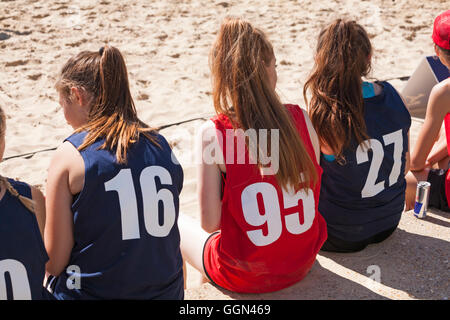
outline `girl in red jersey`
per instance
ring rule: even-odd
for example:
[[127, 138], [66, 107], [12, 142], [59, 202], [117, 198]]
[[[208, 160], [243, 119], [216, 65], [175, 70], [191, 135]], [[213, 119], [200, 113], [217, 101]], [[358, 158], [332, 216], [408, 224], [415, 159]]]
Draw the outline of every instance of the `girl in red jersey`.
[[[185, 259], [218, 286], [235, 292], [248, 293], [259, 293], [280, 290], [301, 280], [310, 270], [320, 249], [326, 238], [326, 223], [317, 210], [320, 189], [321, 169], [318, 163], [319, 148], [317, 136], [305, 112], [296, 105], [283, 105], [275, 92], [277, 78], [273, 47], [263, 32], [246, 21], [236, 18], [226, 18], [222, 24], [219, 33], [211, 51], [210, 64], [212, 72], [214, 105], [217, 115], [202, 126], [198, 154], [201, 158], [198, 173], [198, 193], [200, 205], [202, 231], [192, 218], [180, 215], [181, 250]], [[263, 156], [267, 146], [269, 140], [270, 160]], [[256, 148], [257, 142], [264, 141]], [[244, 148], [238, 149], [245, 142]]]
[[[450, 154], [449, 144], [450, 136], [450, 77], [434, 86], [430, 94], [424, 123], [421, 129], [414, 149], [411, 158], [411, 172], [407, 175], [406, 210], [412, 209], [414, 206], [417, 181], [429, 181], [431, 185], [429, 203], [430, 206], [446, 211], [450, 211], [449, 205], [450, 193], [450, 175], [448, 170], [449, 166]], [[435, 47], [435, 51], [440, 60], [446, 67], [450, 69], [450, 9], [441, 14], [435, 19], [432, 37]], [[440, 130], [444, 122], [445, 131]]]

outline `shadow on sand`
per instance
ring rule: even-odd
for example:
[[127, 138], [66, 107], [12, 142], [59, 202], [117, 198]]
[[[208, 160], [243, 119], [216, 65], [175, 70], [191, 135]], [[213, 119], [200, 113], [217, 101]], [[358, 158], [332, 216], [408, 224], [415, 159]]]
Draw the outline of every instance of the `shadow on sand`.
[[[326, 259], [318, 259], [308, 275], [300, 282], [288, 288], [276, 292], [263, 294], [238, 294], [219, 288], [222, 294], [232, 299], [243, 300], [254, 300], [265, 299], [269, 300], [318, 299], [337, 299], [341, 300], [356, 299], [375, 299], [380, 300], [393, 298], [391, 297], [382, 295], [364, 285], [346, 278], [338, 274], [347, 271], [354, 272], [368, 278], [372, 275], [368, 273], [369, 266], [376, 266], [380, 272], [380, 281], [384, 288], [400, 293], [398, 299], [448, 299], [450, 294], [449, 281], [450, 274], [449, 265], [450, 242], [440, 239], [413, 233], [398, 228], [388, 239], [381, 243], [370, 245], [360, 252], [348, 254], [324, 252], [319, 252], [320, 256], [330, 259], [340, 267], [333, 271], [333, 266], [326, 265]], [[430, 217], [427, 217], [428, 222], [449, 225], [444, 221]]]

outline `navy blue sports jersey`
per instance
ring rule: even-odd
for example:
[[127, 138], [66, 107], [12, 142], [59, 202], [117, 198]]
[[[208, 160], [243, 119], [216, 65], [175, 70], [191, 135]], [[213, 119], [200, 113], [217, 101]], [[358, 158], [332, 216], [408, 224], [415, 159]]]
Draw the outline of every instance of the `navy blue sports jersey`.
[[[183, 183], [183, 170], [176, 160], [169, 145], [163, 136], [155, 134], [160, 147], [156, 146], [143, 136], [128, 151], [127, 165], [118, 164], [114, 151], [98, 149], [105, 141], [99, 140], [80, 152], [85, 164], [85, 180], [83, 189], [75, 198], [72, 206], [75, 243], [71, 253], [69, 264], [57, 279], [54, 294], [59, 299], [184, 299], [184, 285], [180, 247], [180, 238], [177, 223], [179, 208], [179, 196]], [[81, 145], [87, 133], [83, 132], [72, 135], [67, 140], [77, 148]]]
[[[51, 298], [48, 293], [44, 288], [43, 283], [45, 272], [45, 265], [48, 260], [48, 256], [41, 236], [37, 220], [35, 214], [30, 211], [15, 197], [7, 191], [0, 201], [0, 300], [25, 300], [34, 299], [39, 300]], [[7, 179], [10, 183], [20, 195], [30, 198], [32, 198], [30, 186], [25, 183]]]
[[379, 82], [383, 87], [382, 94], [364, 99], [364, 115], [369, 139], [359, 146], [353, 138], [349, 147], [344, 152], [345, 162], [327, 161], [321, 154], [321, 164], [323, 171], [319, 210], [327, 222], [328, 234], [347, 241], [361, 241], [397, 225], [404, 207], [406, 182], [404, 175], [408, 145], [408, 133], [411, 123], [411, 117], [397, 91], [388, 82]]

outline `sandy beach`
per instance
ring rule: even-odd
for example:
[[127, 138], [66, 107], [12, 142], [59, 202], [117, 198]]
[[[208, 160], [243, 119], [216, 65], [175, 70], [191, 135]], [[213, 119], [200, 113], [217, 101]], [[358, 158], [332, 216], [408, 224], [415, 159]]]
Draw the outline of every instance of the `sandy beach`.
[[[68, 58], [82, 50], [97, 50], [106, 43], [118, 47], [124, 54], [128, 67], [131, 90], [141, 119], [152, 126], [158, 127], [193, 119], [197, 119], [162, 129], [161, 133], [169, 140], [184, 169], [185, 180], [181, 198], [181, 210], [195, 218], [199, 216], [196, 192], [196, 169], [191, 158], [196, 129], [213, 114], [208, 56], [209, 50], [222, 19], [228, 15], [243, 16], [267, 32], [273, 44], [277, 60], [278, 81], [277, 90], [283, 102], [297, 104], [304, 108], [303, 85], [312, 66], [316, 38], [322, 26], [338, 17], [354, 18], [367, 29], [375, 50], [371, 78], [390, 81], [400, 92], [407, 82], [401, 78], [410, 76], [424, 56], [434, 54], [431, 36], [433, 21], [436, 15], [449, 8], [448, 0], [408, 1], [404, 0], [278, 1], [235, 0], [231, 1], [182, 0], [156, 1], [133, 0], [125, 2], [106, 0], [96, 1], [0, 0], [0, 103], [7, 114], [6, 150], [0, 169], [2, 175], [22, 180], [39, 187], [44, 193], [47, 170], [53, 151], [41, 151], [56, 148], [71, 132], [71, 127], [67, 125], [54, 86], [58, 72]], [[185, 299], [444, 299], [448, 299], [450, 292], [450, 214], [431, 209], [428, 217], [422, 220], [415, 218], [412, 211], [403, 213], [399, 228], [385, 241], [354, 254], [320, 253], [309, 275], [301, 282], [289, 288], [270, 294], [242, 295], [219, 289], [208, 283], [200, 284], [198, 272], [189, 266]], [[412, 148], [422, 122], [414, 120], [410, 133]]]

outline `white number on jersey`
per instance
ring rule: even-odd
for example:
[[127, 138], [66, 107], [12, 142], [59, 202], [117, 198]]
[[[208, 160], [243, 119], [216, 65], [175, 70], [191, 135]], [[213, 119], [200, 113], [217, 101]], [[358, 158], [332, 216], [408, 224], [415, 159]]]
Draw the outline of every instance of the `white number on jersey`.
[[[283, 230], [280, 203], [278, 197], [276, 188], [270, 183], [261, 182], [247, 186], [243, 191], [241, 195], [241, 200], [244, 217], [248, 224], [255, 227], [259, 227], [266, 224], [267, 228], [267, 233], [265, 236], [262, 228], [254, 230], [248, 231], [247, 234], [252, 243], [258, 246], [266, 246], [276, 241], [281, 235]], [[307, 231], [312, 225], [315, 215], [315, 201], [313, 191], [309, 188], [307, 194], [304, 189], [296, 193], [290, 187], [288, 191], [283, 190], [283, 204], [285, 209], [297, 207], [300, 200], [303, 202], [303, 212], [297, 212], [285, 215], [284, 217], [286, 228], [289, 233], [298, 235]], [[258, 197], [262, 205], [258, 205]], [[301, 223], [300, 215], [304, 216]]]
[[[376, 183], [379, 174], [379, 170], [382, 164], [384, 156], [384, 149], [382, 143], [375, 139], [369, 139], [359, 145], [356, 152], [356, 156], [357, 164], [361, 164], [369, 161], [368, 150], [372, 149], [372, 160], [366, 182], [361, 193], [361, 197], [364, 198], [372, 197], [382, 192], [385, 188], [385, 180]], [[389, 186], [391, 186], [397, 182], [400, 176], [402, 163], [401, 160], [403, 148], [403, 140], [402, 129], [383, 136], [384, 146], [394, 144], [394, 155], [393, 153], [394, 163], [389, 178]], [[368, 143], [369, 148], [365, 147]]]
[[4, 274], [8, 273], [10, 277], [12, 286], [13, 298], [15, 300], [31, 300], [31, 291], [28, 278], [26, 269], [24, 265], [20, 262], [16, 260], [10, 259], [0, 260], [0, 300], [7, 300], [6, 275]]
[[[140, 177], [140, 184], [142, 192], [144, 221], [147, 232], [151, 235], [157, 237], [164, 237], [169, 234], [176, 220], [176, 211], [172, 192], [164, 187], [157, 191], [155, 178], [158, 177], [163, 185], [172, 185], [172, 179], [168, 170], [160, 166], [151, 166], [142, 170]], [[140, 239], [139, 223], [136, 194], [131, 173], [131, 169], [123, 169], [113, 178], [105, 183], [105, 191], [118, 191], [122, 228], [122, 240]], [[160, 226], [159, 217], [159, 201], [163, 204], [164, 209], [163, 224]]]

